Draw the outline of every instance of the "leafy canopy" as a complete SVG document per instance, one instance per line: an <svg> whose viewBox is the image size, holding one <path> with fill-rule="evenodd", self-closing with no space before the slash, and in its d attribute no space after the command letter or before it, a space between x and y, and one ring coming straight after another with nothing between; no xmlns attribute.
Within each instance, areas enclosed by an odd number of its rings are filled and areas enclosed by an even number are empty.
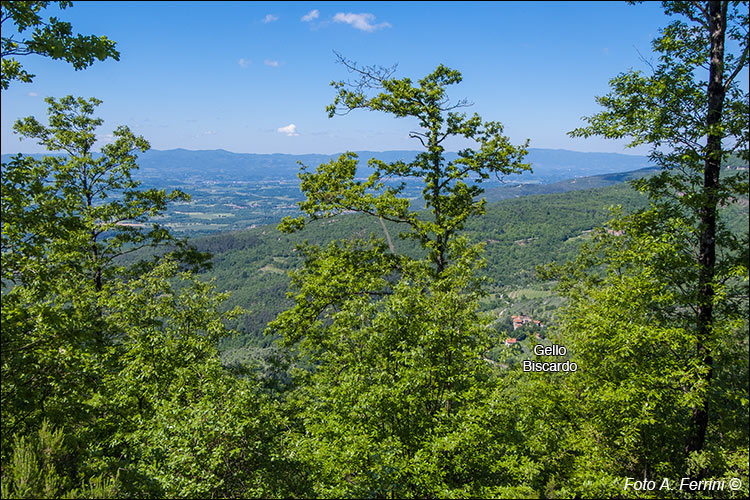
<svg viewBox="0 0 750 500"><path fill-rule="evenodd" d="M650 145L650 158L662 168L659 174L633 182L649 199L649 206L632 214L615 213L607 231L601 229L583 249L577 261L555 270L562 294L571 300L561 313L557 329L560 340L571 349L581 368L569 378L569 390L581 395L577 419L590 423L571 449L585 456L598 449L599 461L580 461L571 480L574 492L585 486L583 472L596 477L726 477L747 475L747 420L748 230L732 231L725 221L733 203L748 203L748 169L725 167L730 156L748 161L748 92L738 78L748 66L748 18L746 2L664 2L665 13L677 16L652 43L659 60L650 64L650 73L630 70L610 80L611 92L596 101L605 109L585 119L589 125L570 132L575 137L628 138L630 146ZM612 482L595 494L612 496L619 487Z"/></svg>
<svg viewBox="0 0 750 500"><path fill-rule="evenodd" d="M83 267L99 290L104 280L124 271L118 259L145 246L157 246L170 242L178 245L179 256L184 262L198 266L204 265L207 256L190 251L185 241L179 241L151 218L164 212L169 202L190 199L184 192L152 189L144 190L132 174L137 168L137 151L147 151L149 144L144 138L133 134L126 126L118 127L113 133L113 142L104 145L99 153L92 151L97 140L96 131L103 121L91 116L101 100L66 97L59 99L47 98L50 125L46 126L31 116L15 122L14 130L22 136L35 139L49 150L59 154L38 160L18 154L3 168L3 279L16 283L24 283L36 276L38 266L51 271L55 265ZM69 258L79 253L87 257L79 260Z"/></svg>
<svg viewBox="0 0 750 500"><path fill-rule="evenodd" d="M482 408L489 389L489 366L480 354L488 349L486 321L476 312L482 291L478 270L482 265L481 245L472 246L460 233L469 218L485 212L479 184L493 175L516 173L530 168L522 162L527 146L512 146L498 122L483 122L477 114L469 117L454 110L468 104L464 99L451 105L445 88L461 82L460 72L441 66L415 84L410 78L393 79L391 69L359 67L341 58L341 62L360 79L355 83L332 83L337 92L328 116L364 109L415 119L420 129L411 133L425 148L412 162L368 161L373 172L365 181L357 177L358 157L348 152L308 173L304 166L299 176L306 199L299 206L312 220L353 211L404 225L402 236L417 240L427 257L420 259L397 254L383 225L389 244L376 238L337 241L324 248L304 244L305 266L292 274L294 306L269 325L269 332L283 335L286 344L298 347L307 370L300 371L289 405L305 426L290 439L311 472L316 493L325 497L423 497L488 494L486 487L508 482L517 463L511 459L482 472L476 460L473 439L481 432L477 408ZM447 162L444 157L444 141L451 136L473 140L479 147L460 150L457 161ZM420 182L426 210L418 211L402 193L404 182L394 185L392 179ZM305 217L284 219L279 229L292 232L305 225ZM506 449L497 445L484 463L497 459Z"/></svg>
<svg viewBox="0 0 750 500"><path fill-rule="evenodd" d="M74 34L70 23L64 22L52 17L45 21L39 13L53 2L45 1L4 1L2 3L2 28L3 34L0 44L2 59L2 69L0 75L0 87L7 89L11 81L16 80L28 83L32 81L35 75L28 73L15 57L35 54L70 63L77 70L83 69L91 65L96 59L103 60L111 58L119 61L119 53L115 48L116 43L103 36ZM60 9L65 9L73 4L69 1L56 2ZM22 38L27 30L33 30L28 38ZM8 25L5 21L10 21L12 25Z"/></svg>
<svg viewBox="0 0 750 500"><path fill-rule="evenodd" d="M483 122L477 113L470 117L455 110L469 105L465 99L452 103L447 95L447 87L461 82L461 74L442 65L415 85L410 78L397 79L392 77L395 68L359 67L339 55L340 62L360 79L356 83L335 81L331 84L337 92L334 102L326 108L330 117L360 109L380 111L400 117L415 118L420 129L410 133L424 148L411 163L401 161L390 163L372 159L367 164L374 171L365 181L356 178L358 159L354 153L346 153L326 164L320 165L314 173L301 171L301 188L308 198L300 204L301 210L313 219L351 211L377 216L383 219L405 224L408 229L402 235L417 240L427 251L438 275L447 266L449 258L450 243L463 228L468 217L484 213L485 201L478 199L483 191L479 185L493 175L498 176L530 170L529 165L522 162L528 143L514 147L507 137L502 135L503 127L499 122ZM390 180L413 179L423 183L422 195L429 215L412 210L410 199L399 196L405 186L403 182L394 186ZM461 149L455 161L445 162L443 143L450 137L461 137L476 142L478 149ZM296 219L286 218L280 228L291 231L305 224L301 217Z"/></svg>

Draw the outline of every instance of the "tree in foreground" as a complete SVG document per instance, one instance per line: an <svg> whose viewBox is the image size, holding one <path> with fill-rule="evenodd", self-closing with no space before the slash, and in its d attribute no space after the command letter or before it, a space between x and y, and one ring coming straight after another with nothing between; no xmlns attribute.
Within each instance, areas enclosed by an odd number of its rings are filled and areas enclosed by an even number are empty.
<svg viewBox="0 0 750 500"><path fill-rule="evenodd" d="M85 392L96 383L67 368L81 363L80 369L85 371L87 363L102 354L114 339L105 324L105 311L98 303L108 284L127 276L126 269L116 258L145 244L159 244L168 239L168 233L158 226L143 230L149 216L163 212L168 201L185 195L155 190L140 190L131 175L136 166L136 151L148 149L146 141L123 127L115 131L115 141L103 147L98 159L92 150L101 120L91 117L98 100L77 99L69 96L58 101L49 97L50 124L47 128L31 117L18 121L15 126L17 132L37 139L50 150L65 153L40 159L18 155L3 165L2 192L3 365L3 407L10 415L3 419L3 440L27 426L37 427L45 417L53 424L59 423L50 413L68 414L67 418L76 419L74 408L86 401ZM49 392L58 392L66 395L60 400ZM73 358L65 360L59 356L62 351ZM33 376L28 373L33 367L40 371Z"/></svg>
<svg viewBox="0 0 750 500"><path fill-rule="evenodd" d="M114 141L93 152L99 119L91 116L99 100L68 97L59 100L49 99L49 126L31 117L16 122L15 130L62 154L37 159L17 154L2 169L2 464L4 497L91 495L96 496L285 496L283 485L296 476L287 469L271 433L283 421L275 418L272 404L261 397L252 380L238 380L221 367L215 343L230 333L224 322L232 315L219 312L223 296L191 273L204 262L179 244L166 229L149 220L165 211L168 201L187 198L183 193L141 188L133 177L138 151L148 149L148 143L123 126L114 131ZM145 260L127 258L138 251L169 246L166 252Z"/></svg>
<svg viewBox="0 0 750 500"><path fill-rule="evenodd" d="M57 3L60 9L65 9L73 4L69 1L52 2L46 1L4 1L2 3L2 25L3 35L0 43L1 57L0 87L5 90L9 87L11 81L16 80L30 83L35 75L29 74L15 57L34 54L68 62L77 70L83 69L93 64L94 60L104 60L108 58L119 60L119 53L115 49L116 43L103 36L73 34L71 24L52 17L45 21L39 13L53 3ZM33 30L29 38L16 39L29 30ZM6 24L9 20L13 25Z"/></svg>
<svg viewBox="0 0 750 500"><path fill-rule="evenodd" d="M559 329L562 339L576 354L580 370L571 377L571 386L582 394L579 419L587 423L578 434L592 439L578 441L581 485L588 466L613 479L626 477L653 478L690 476L696 478L747 476L747 354L748 232L727 228L721 213L746 207L748 194L747 169L721 168L733 156L748 164L748 93L740 80L748 65L748 2L664 2L665 13L682 17L668 25L652 43L659 58L650 75L631 70L611 80L612 92L596 100L606 109L587 119L589 126L572 131L571 135L630 139L630 146L650 145L650 159L661 167L661 173L634 183L650 199L650 207L631 215L618 215L582 254L577 263L560 273L562 292L572 299ZM611 482L597 494L614 494L617 487ZM594 461L589 458L596 448L602 460Z"/></svg>
<svg viewBox="0 0 750 500"><path fill-rule="evenodd" d="M351 211L402 224L401 237L418 240L426 257L419 259L396 254L393 243L377 239L334 242L325 248L303 246L307 262L292 276L295 305L270 324L269 331L283 335L285 344L298 346L310 369L300 374L299 388L291 399L302 422L294 447L310 468L317 493L323 496L404 497L492 494L491 486L516 484L517 463L511 459L494 461L505 444L478 453L476 436L483 433L476 412L489 386L490 368L480 354L486 350L487 327L476 311L481 288L477 270L481 263L481 246L472 246L459 234L468 218L483 213L480 183L491 176L518 173L529 168L522 162L526 146L512 146L498 122L483 122L477 114L469 117L455 110L469 104L465 101L449 102L446 87L461 82L461 73L442 66L416 83L408 78L392 78L393 69L361 67L342 59L345 66L358 77L356 83L332 83L337 92L328 116L364 109L415 119L420 129L409 134L425 147L413 161L387 163L373 159L367 162L373 173L366 179L357 178L358 158L353 152L344 154L312 172L300 172L301 186L308 199L299 206L312 219L327 218ZM387 182L392 178L421 182L426 211L417 211L401 193L404 187ZM477 149L462 149L451 163L444 158L444 141L451 136L476 141ZM296 230L307 222L302 217L283 221L281 230Z"/></svg>

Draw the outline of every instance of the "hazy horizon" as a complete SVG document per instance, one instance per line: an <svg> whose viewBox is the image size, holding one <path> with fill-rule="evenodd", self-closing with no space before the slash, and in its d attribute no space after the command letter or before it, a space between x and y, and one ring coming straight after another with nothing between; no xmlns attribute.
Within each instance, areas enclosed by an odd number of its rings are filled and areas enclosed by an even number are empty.
<svg viewBox="0 0 750 500"><path fill-rule="evenodd" d="M148 151L159 151L164 152L182 150L192 152L206 152L221 151L234 154L269 155L287 155L294 156L317 155L327 155L340 154L346 151L354 151L379 153L392 152L418 152L422 150L418 149L358 149L354 150L348 149L329 152L311 152L289 153L279 151L267 153L257 152L232 151L223 148L207 149L193 149L180 147L165 149L159 149L151 147ZM583 151L564 148L528 147L528 151L537 150L561 151L585 154L613 154L626 156L643 157L647 157L649 154L641 153L631 153L626 150L622 152L602 151ZM12 156L18 154L28 155L53 154L57 152L47 151L34 152L20 151L15 152L2 152L3 157L7 155ZM459 153L455 150L446 150L445 153ZM99 152L98 148L95 152Z"/></svg>
<svg viewBox="0 0 750 500"><path fill-rule="evenodd" d="M32 84L16 82L2 93L2 154L44 152L34 141L19 141L11 129L17 119L31 115L44 122L47 109L43 97L72 95L103 100L95 113L105 121L98 133L101 145L110 140L113 128L124 124L147 139L154 149L224 150L241 153L324 154L348 150L412 150L419 146L408 134L419 126L415 121L364 111L328 119L325 107L335 99L330 83L352 77L336 59L334 51L363 65L398 66L393 77L421 79L442 64L461 72L464 81L447 89L453 101L464 98L475 104L462 111L504 124L506 134L515 145L529 139L533 148L642 155L647 149L624 150L624 142L599 138L573 139L566 132L585 124L581 119L600 110L594 98L609 92L609 80L629 68L649 70L639 54L651 58L651 42L664 24L662 6L656 2L633 6L616 2L356 2L79 2L64 11L51 4L44 14L70 23L76 33L103 35L116 42L121 60L98 61L84 71L74 71L67 63L33 55L23 57L24 68L36 75ZM454 151L471 145L467 142L446 141L446 149Z"/></svg>

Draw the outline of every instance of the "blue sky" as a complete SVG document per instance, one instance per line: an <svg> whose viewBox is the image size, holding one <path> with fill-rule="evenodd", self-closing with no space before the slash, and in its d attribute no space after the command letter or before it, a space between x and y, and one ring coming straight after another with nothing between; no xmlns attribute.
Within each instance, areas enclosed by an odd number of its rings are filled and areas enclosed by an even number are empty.
<svg viewBox="0 0 750 500"><path fill-rule="evenodd" d="M630 6L623 2L83 2L56 14L72 24L76 33L104 35L117 42L121 61L107 60L78 72L66 63L30 55L20 59L27 70L37 75L32 84L14 82L2 95L2 153L39 152L43 149L30 141L20 141L10 128L17 118L32 115L42 120L46 113L45 96L95 96L103 101L97 112L105 121L101 131L102 142L121 123L148 139L154 149L224 149L236 152L269 153L332 153L348 150L418 149L419 144L407 136L417 122L364 111L328 119L324 109L335 97L329 82L348 78L345 68L337 63L333 50L363 64L389 66L398 62L397 77L422 78L441 63L462 72L464 81L448 90L451 98L467 98L475 104L465 111L505 124L505 132L517 144L529 137L532 147L643 154L645 149L624 149L622 142L599 139L570 139L565 133L582 124L580 118L598 111L594 98L607 92L609 79L630 68L643 69L639 54L650 55L650 41L668 21L658 2ZM455 150L465 144L451 143L447 148Z"/></svg>

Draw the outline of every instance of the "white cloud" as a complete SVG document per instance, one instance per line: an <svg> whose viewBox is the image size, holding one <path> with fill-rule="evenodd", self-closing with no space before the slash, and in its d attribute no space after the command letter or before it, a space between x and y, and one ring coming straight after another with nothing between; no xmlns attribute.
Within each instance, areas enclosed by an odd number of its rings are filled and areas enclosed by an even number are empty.
<svg viewBox="0 0 750 500"><path fill-rule="evenodd" d="M314 9L309 12L301 18L301 21L306 22L311 22L319 17L319 13L320 14L318 9Z"/></svg>
<svg viewBox="0 0 750 500"><path fill-rule="evenodd" d="M251 63L251 60L242 58L241 57L238 61L239 66L243 68L247 68Z"/></svg>
<svg viewBox="0 0 750 500"><path fill-rule="evenodd" d="M193 139L202 139L206 137L217 135L217 132L214 130L203 130L205 131L195 133L190 137Z"/></svg>
<svg viewBox="0 0 750 500"><path fill-rule="evenodd" d="M288 136L297 136L301 135L297 132L296 124L289 124L289 125L282 127L281 127L276 130L280 133L286 134Z"/></svg>
<svg viewBox="0 0 750 500"><path fill-rule="evenodd" d="M279 67L280 63L278 62L279 61L266 59L265 61L264 59L264 64L271 67Z"/></svg>
<svg viewBox="0 0 750 500"><path fill-rule="evenodd" d="M349 24L355 28L363 31L372 32L379 29L386 28L391 26L387 21L379 24L371 24L375 19L374 15L370 13L363 13L359 14L349 13L336 13L333 19L334 22L345 23Z"/></svg>
<svg viewBox="0 0 750 500"><path fill-rule="evenodd" d="M37 97L38 95L38 93L34 92L29 92L28 91L27 96L32 97Z"/></svg>
<svg viewBox="0 0 750 500"><path fill-rule="evenodd" d="M262 20L263 23L270 23L278 20L279 18L278 16L271 14L267 14Z"/></svg>

